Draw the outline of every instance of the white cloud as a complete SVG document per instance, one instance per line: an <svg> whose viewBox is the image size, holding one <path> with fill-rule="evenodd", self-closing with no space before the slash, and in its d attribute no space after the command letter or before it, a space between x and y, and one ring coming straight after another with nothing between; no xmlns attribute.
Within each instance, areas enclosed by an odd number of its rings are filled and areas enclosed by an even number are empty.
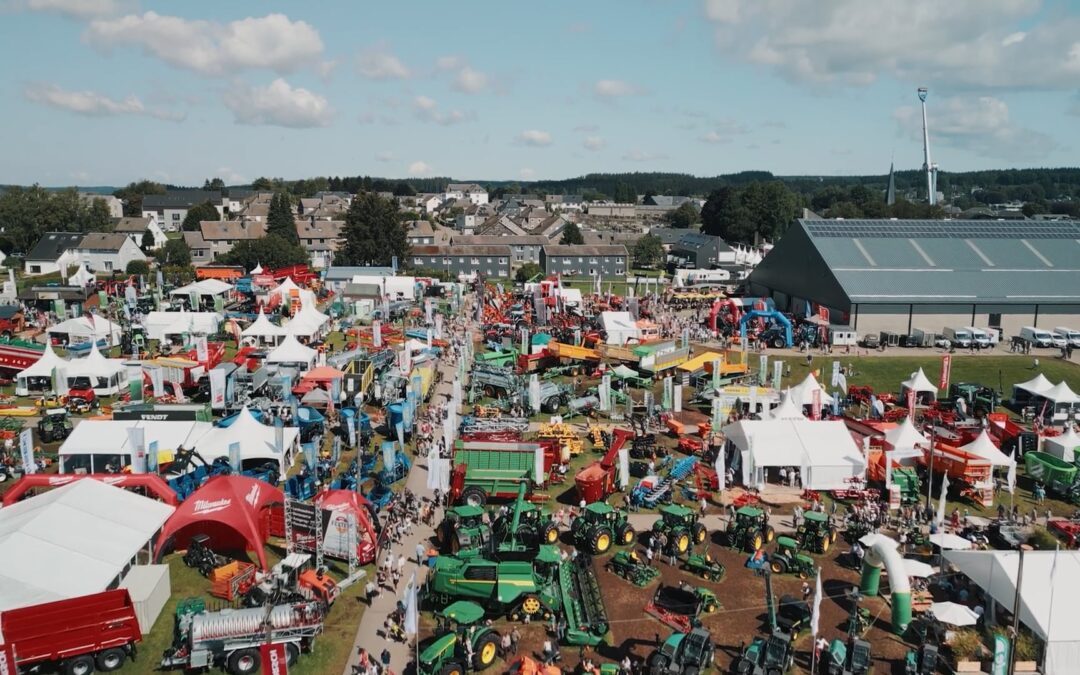
<svg viewBox="0 0 1080 675"><path fill-rule="evenodd" d="M464 66L465 62L462 57L455 55L444 55L436 59L436 68L444 71L451 70L455 70Z"/></svg>
<svg viewBox="0 0 1080 675"><path fill-rule="evenodd" d="M804 0L706 0L705 15L714 25L717 50L776 71L791 82L813 85L829 84L865 86L886 75L915 85L939 83L950 88L1062 89L1075 87L1080 74L1080 18L1048 10L1042 0L950 0L909 0L897 3L876 3L863 0L837 0L815 4L813 12L807 12Z"/></svg>
<svg viewBox="0 0 1080 675"><path fill-rule="evenodd" d="M432 167L427 163L423 161L415 161L408 165L407 171L410 176L422 176L430 174L432 171Z"/></svg>
<svg viewBox="0 0 1080 675"><path fill-rule="evenodd" d="M1007 103L994 97L957 97L941 99L929 108L931 146L943 146L966 150L985 157L1019 161L1032 161L1041 159L1057 147L1053 139L1043 133L1016 125L1011 119ZM895 110L894 117L901 131L914 140L921 140L922 130L921 108L915 106L905 106ZM948 161L941 161L944 167Z"/></svg>
<svg viewBox="0 0 1080 675"><path fill-rule="evenodd" d="M606 146L606 141L602 138L598 136L589 136L584 139L582 144L585 149L592 151L598 151L602 149Z"/></svg>
<svg viewBox="0 0 1080 675"><path fill-rule="evenodd" d="M631 83L621 80L607 79L597 81L594 85L593 91L595 95L604 98L615 98L642 94L645 91L640 87Z"/></svg>
<svg viewBox="0 0 1080 675"><path fill-rule="evenodd" d="M534 169L526 167L520 169L519 174L522 179L530 179L534 178L536 173Z"/></svg>
<svg viewBox="0 0 1080 675"><path fill-rule="evenodd" d="M381 151L383 152L378 152L375 156L376 161L385 163L394 160L394 154L388 151Z"/></svg>
<svg viewBox="0 0 1080 675"><path fill-rule="evenodd" d="M225 94L224 99L225 104L234 114L236 121L241 124L277 126L295 128L326 127L332 122L334 112L326 98L301 87L294 88L283 79L278 78L265 87L235 87Z"/></svg>
<svg viewBox="0 0 1080 675"><path fill-rule="evenodd" d="M357 68L360 74L368 79L379 80L408 79L412 76L412 71L395 55L389 51L385 45L377 45L361 52L357 59Z"/></svg>
<svg viewBox="0 0 1080 675"><path fill-rule="evenodd" d="M466 66L459 71L454 82L454 88L459 91L465 93L478 93L486 89L489 84L489 77L485 74L470 67Z"/></svg>
<svg viewBox="0 0 1080 675"><path fill-rule="evenodd" d="M701 138L702 141L709 143L723 143L730 142L731 138L716 131L712 130L704 134Z"/></svg>
<svg viewBox="0 0 1080 675"><path fill-rule="evenodd" d="M324 48L318 31L305 21L293 21L283 14L272 14L258 18L250 17L225 24L204 20L193 20L147 12L141 15L129 15L113 19L100 19L92 21L84 33L84 39L94 47L107 52L122 46L140 47L144 53L158 58L171 65L207 75L230 75L241 69L268 69L281 73L291 72L302 66L318 62Z"/></svg>
<svg viewBox="0 0 1080 675"><path fill-rule="evenodd" d="M648 162L662 160L669 158L666 154L658 153L653 153L635 149L624 154L622 158L627 161L642 162Z"/></svg>
<svg viewBox="0 0 1080 675"><path fill-rule="evenodd" d="M122 100L117 100L100 93L88 90L78 91L66 90L54 84L34 83L24 88L24 95L28 100L86 116L106 116L129 115L148 116L163 120L178 121L184 119L184 114L159 108L147 107L137 96L129 95Z"/></svg>
<svg viewBox="0 0 1080 675"><path fill-rule="evenodd" d="M339 64L337 59L324 60L316 66L316 71L321 79L325 81L328 81Z"/></svg>
<svg viewBox="0 0 1080 675"><path fill-rule="evenodd" d="M417 119L426 122L447 126L463 122L473 118L473 114L458 110L443 111L439 109L437 102L428 96L418 95L413 100L414 113Z"/></svg>
<svg viewBox="0 0 1080 675"><path fill-rule="evenodd" d="M98 16L114 15L122 11L129 2L118 0L27 0L20 2L16 1L8 4L15 9L25 9L30 11L51 12L82 19Z"/></svg>
<svg viewBox="0 0 1080 675"><path fill-rule="evenodd" d="M228 167L220 167L216 170L215 175L223 180L226 185L243 185L249 182L248 178Z"/></svg>
<svg viewBox="0 0 1080 675"><path fill-rule="evenodd" d="M551 134L545 131L532 129L521 132L517 137L518 142L525 145L536 147L549 146L552 142Z"/></svg>

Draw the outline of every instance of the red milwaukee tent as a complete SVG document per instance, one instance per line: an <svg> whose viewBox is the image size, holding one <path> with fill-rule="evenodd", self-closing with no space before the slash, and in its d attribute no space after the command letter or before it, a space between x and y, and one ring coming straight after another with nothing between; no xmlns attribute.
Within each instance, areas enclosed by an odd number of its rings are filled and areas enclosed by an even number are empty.
<svg viewBox="0 0 1080 675"><path fill-rule="evenodd" d="M284 496L281 490L257 479L241 476L217 476L212 478L181 503L165 525L159 539L161 543L156 552L158 560L168 550L188 548L192 535L203 534L210 538L210 546L216 550L247 550L255 552L263 569L268 569L264 546L269 534L267 512L272 504L284 503Z"/></svg>
<svg viewBox="0 0 1080 675"><path fill-rule="evenodd" d="M360 564L367 564L375 561L377 537L372 521L371 504L360 494L351 490L338 489L322 491L314 497L314 503L322 509L333 513L328 529L338 529L342 527L347 530L347 520L349 513L354 516L357 527L357 554ZM347 535L343 531L338 538L348 541ZM326 539L330 541L332 533L328 532ZM334 555L328 549L326 555Z"/></svg>

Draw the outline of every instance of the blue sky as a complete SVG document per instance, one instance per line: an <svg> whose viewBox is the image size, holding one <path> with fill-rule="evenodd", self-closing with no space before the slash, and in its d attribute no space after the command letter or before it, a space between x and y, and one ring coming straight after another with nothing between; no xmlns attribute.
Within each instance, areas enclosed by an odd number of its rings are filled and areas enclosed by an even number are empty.
<svg viewBox="0 0 1080 675"><path fill-rule="evenodd" d="M930 86L932 153L943 170L1074 165L1080 136L1080 8L1064 0L904 0L607 0L530 3L478 0L474 2L151 2L136 0L0 0L0 84L6 131L0 165L0 183L119 184L144 177L187 185L217 175L232 184L264 175L297 178L317 175L452 176L457 178L522 179L569 177L595 171L678 171L707 175L755 169L782 174L885 173L892 158L900 168L917 168L922 162L916 86Z"/></svg>

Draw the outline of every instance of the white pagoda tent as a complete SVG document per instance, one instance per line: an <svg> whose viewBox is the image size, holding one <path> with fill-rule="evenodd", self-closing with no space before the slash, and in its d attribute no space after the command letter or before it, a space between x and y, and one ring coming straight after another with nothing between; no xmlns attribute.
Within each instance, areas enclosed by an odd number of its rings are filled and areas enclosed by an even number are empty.
<svg viewBox="0 0 1080 675"><path fill-rule="evenodd" d="M1052 408L1052 419L1056 421L1062 421L1070 418L1074 409L1080 404L1080 397L1063 381L1047 390L1034 394L1033 398L1037 401L1046 401Z"/></svg>
<svg viewBox="0 0 1080 675"><path fill-rule="evenodd" d="M296 365L303 371L310 369L314 364L317 356L316 350L300 343L294 335L287 335L268 355L266 360L268 364L285 365Z"/></svg>
<svg viewBox="0 0 1080 675"><path fill-rule="evenodd" d="M82 262L74 273L67 278L67 283L72 286L85 287L96 282L96 276L87 270L84 264Z"/></svg>
<svg viewBox="0 0 1080 675"><path fill-rule="evenodd" d="M1013 400L1017 402L1029 400L1033 396L1053 388L1053 384L1040 372L1036 377L1025 382L1013 385Z"/></svg>
<svg viewBox="0 0 1080 675"><path fill-rule="evenodd" d="M913 391L918 399L927 398L919 395L930 394L929 398L936 398L938 390L936 386L932 384L925 374L921 366L918 371L911 374L910 378L901 383L901 392L906 395L906 391Z"/></svg>
<svg viewBox="0 0 1080 675"><path fill-rule="evenodd" d="M959 448L964 451L978 456L990 461L993 466L1010 466L1013 460L1000 451L1000 450L992 441L986 430L983 430L975 440Z"/></svg>
<svg viewBox="0 0 1080 675"><path fill-rule="evenodd" d="M91 347L90 352L83 358L73 359L67 363L63 375L69 389L74 378L85 377L90 379L91 385L97 395L111 395L118 394L128 381L128 370L121 359L109 359L102 354L95 343Z"/></svg>
<svg viewBox="0 0 1080 675"><path fill-rule="evenodd" d="M239 444L240 458L244 469L270 462L278 462L280 475L284 476L287 470L291 465L299 448L299 429L295 427L282 427L282 447L278 448L275 427L263 424L256 419L246 405L228 427L215 427L196 442L195 446L198 452L210 463L217 457L229 457L229 449L232 444Z"/></svg>
<svg viewBox="0 0 1080 675"><path fill-rule="evenodd" d="M122 330L120 326L103 317L95 315L88 317L84 315L66 320L48 328L47 332L50 336L59 335L67 337L67 344L74 345L89 341L97 342L104 341L108 347L119 346Z"/></svg>
<svg viewBox="0 0 1080 675"><path fill-rule="evenodd" d="M52 378L55 369L63 370L68 362L56 354L52 347L51 342L47 340L45 350L39 360L17 374L15 392L16 396L28 396L34 393L50 391L53 386ZM61 372L56 372L59 377Z"/></svg>
<svg viewBox="0 0 1080 675"><path fill-rule="evenodd" d="M1042 451L1055 456L1068 462L1073 462L1077 450L1080 450L1080 437L1070 423L1062 435L1054 437L1044 437Z"/></svg>
<svg viewBox="0 0 1080 675"><path fill-rule="evenodd" d="M788 391L789 397L791 397L794 403L802 407L811 406L813 402L813 391L820 391L821 406L832 405L834 399L823 389L814 376L813 373L809 373L805 379L799 384Z"/></svg>
<svg viewBox="0 0 1080 675"><path fill-rule="evenodd" d="M259 314L253 323L241 331L242 337L254 339L258 343L276 345L286 333L284 328L273 323L269 319L260 307Z"/></svg>
<svg viewBox="0 0 1080 675"><path fill-rule="evenodd" d="M910 417L905 416L902 422L892 428L885 431L884 436L886 442L894 449L889 456L898 460L906 458L922 456L922 452L918 448L922 446L928 446L930 442L928 438L918 430Z"/></svg>
<svg viewBox="0 0 1080 675"><path fill-rule="evenodd" d="M763 415L763 419L778 420L804 420L806 417L801 407L794 403L789 392L785 392L782 396L778 406L767 411Z"/></svg>

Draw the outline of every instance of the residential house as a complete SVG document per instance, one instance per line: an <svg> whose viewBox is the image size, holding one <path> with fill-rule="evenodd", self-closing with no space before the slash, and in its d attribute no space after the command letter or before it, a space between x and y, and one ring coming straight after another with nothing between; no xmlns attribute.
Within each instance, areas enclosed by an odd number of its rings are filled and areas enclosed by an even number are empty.
<svg viewBox="0 0 1080 675"><path fill-rule="evenodd" d="M491 236L477 235L471 236L459 235L453 237L452 242L455 246L494 246L505 245L510 247L512 254L512 261L515 265L530 262L540 264L540 250L552 242L547 237L536 235L516 235Z"/></svg>
<svg viewBox="0 0 1080 675"><path fill-rule="evenodd" d="M320 269L329 267L335 254L341 245L345 224L345 220L320 220L313 217L302 219L297 219L295 224L300 243L310 255L312 267Z"/></svg>
<svg viewBox="0 0 1080 675"><path fill-rule="evenodd" d="M723 241L720 237L696 232L683 230L683 235L670 247L669 255L678 261L679 266L705 270L711 269L724 265L735 265L735 251Z"/></svg>
<svg viewBox="0 0 1080 675"><path fill-rule="evenodd" d="M637 230L618 231L612 230L582 230L582 235L585 245L624 245L630 250L643 235L644 237L644 232Z"/></svg>
<svg viewBox="0 0 1080 675"><path fill-rule="evenodd" d="M494 279L510 279L512 251L509 246L503 245L467 246L445 245L443 246L421 246L413 247L411 255L414 269L427 271L431 273L443 272L455 277L481 275Z"/></svg>
<svg viewBox="0 0 1080 675"><path fill-rule="evenodd" d="M636 217L636 205L627 203L625 204L607 202L601 203L592 203L588 205L586 211L589 215L594 217L615 218L632 218Z"/></svg>
<svg viewBox="0 0 1080 675"><path fill-rule="evenodd" d="M628 255L626 247L619 245L602 245L598 246L576 245L547 245L541 248L540 264L546 275L560 274L566 276L577 276L611 278L626 276Z"/></svg>
<svg viewBox="0 0 1080 675"><path fill-rule="evenodd" d="M112 231L127 235L137 245L141 247L145 233L149 231L154 240L150 250L157 250L163 247L168 239L165 233L154 218L148 216L144 217L123 217L117 220Z"/></svg>
<svg viewBox="0 0 1080 675"><path fill-rule="evenodd" d="M274 193L270 192L259 192L254 195L243 202L239 210L231 213L231 218L235 220L264 221L267 219Z"/></svg>
<svg viewBox="0 0 1080 675"><path fill-rule="evenodd" d="M424 214L433 214L443 204L445 197L441 194L421 194L416 196L416 206L421 209Z"/></svg>
<svg viewBox="0 0 1080 675"><path fill-rule="evenodd" d="M432 224L426 220L413 220L405 223L407 239L412 246L426 245L436 245L436 231Z"/></svg>
<svg viewBox="0 0 1080 675"><path fill-rule="evenodd" d="M178 231L189 210L196 205L209 202L219 211L219 217L224 217L225 207L230 201L223 200L220 191L188 190L172 190L163 195L147 195L143 197L142 206L142 216L147 217L152 217L156 220L159 227L165 232Z"/></svg>
<svg viewBox="0 0 1080 675"><path fill-rule="evenodd" d="M548 195L545 200L547 207L554 212L581 211L584 206L584 201L582 195L576 195L569 194L565 195Z"/></svg>
<svg viewBox="0 0 1080 675"><path fill-rule="evenodd" d="M265 222L253 220L231 220L227 221L201 221L199 232L185 232L184 237L192 253L192 262L196 267L211 263L217 255L226 253L232 249L235 244L241 241L264 238L266 231Z"/></svg>
<svg viewBox="0 0 1080 675"><path fill-rule="evenodd" d="M104 202L108 210L111 218L119 218L123 217L123 204L121 200L113 195L93 193L78 192L79 199L89 206L95 201L100 199Z"/></svg>
<svg viewBox="0 0 1080 675"><path fill-rule="evenodd" d="M28 275L39 275L63 272L76 261L75 251L84 237L84 233L70 232L46 232L24 259L24 273Z"/></svg>
<svg viewBox="0 0 1080 675"><path fill-rule="evenodd" d="M447 186L445 193L445 197L447 200L451 199L466 200L475 205L487 204L489 200L489 195L485 188L475 183L466 183L458 184L452 183Z"/></svg>
<svg viewBox="0 0 1080 675"><path fill-rule="evenodd" d="M326 269L323 281L328 289L338 294L345 289L346 285L352 283L353 278L357 276L395 276L394 270L390 267L348 266L331 265Z"/></svg>
<svg viewBox="0 0 1080 675"><path fill-rule="evenodd" d="M258 194L255 190L248 188L229 188L227 196L224 200L226 203L227 214L238 214L244 203Z"/></svg>
<svg viewBox="0 0 1080 675"><path fill-rule="evenodd" d="M74 252L77 264L82 264L88 271L105 273L124 272L130 262L137 260L146 261L147 257L135 242L126 234L114 232L112 233L89 233L84 236Z"/></svg>

